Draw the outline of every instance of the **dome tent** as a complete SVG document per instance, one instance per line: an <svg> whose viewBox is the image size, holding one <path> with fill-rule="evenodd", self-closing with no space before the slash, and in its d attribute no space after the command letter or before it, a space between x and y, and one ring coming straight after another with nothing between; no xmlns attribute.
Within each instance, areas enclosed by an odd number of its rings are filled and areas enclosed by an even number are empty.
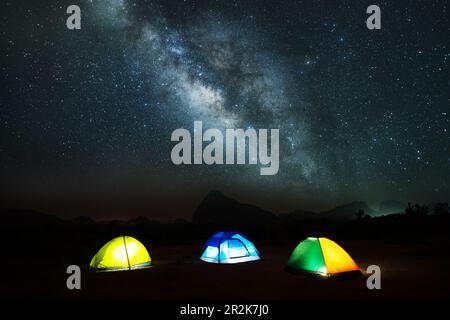
<svg viewBox="0 0 450 320"><path fill-rule="evenodd" d="M147 250L143 244L133 237L127 236L120 236L110 241L103 246L92 259L90 265L90 269L97 271L117 271L138 269L151 266L151 259Z"/></svg>
<svg viewBox="0 0 450 320"><path fill-rule="evenodd" d="M300 243L293 251L289 259L286 267L287 271L294 272L304 271L318 274L324 276L334 276L346 274L360 274L359 268L347 252L341 247L333 241L326 238L314 238L310 237Z"/></svg>
<svg viewBox="0 0 450 320"><path fill-rule="evenodd" d="M206 243L203 249L200 259L206 262L212 263L227 264L238 263L259 260L261 259L259 253L253 243L246 238L242 233L236 232L218 232L211 237Z"/></svg>

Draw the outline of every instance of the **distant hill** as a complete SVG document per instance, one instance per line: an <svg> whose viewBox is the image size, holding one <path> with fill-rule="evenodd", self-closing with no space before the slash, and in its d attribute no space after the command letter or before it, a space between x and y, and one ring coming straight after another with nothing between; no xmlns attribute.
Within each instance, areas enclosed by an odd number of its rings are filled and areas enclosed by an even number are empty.
<svg viewBox="0 0 450 320"><path fill-rule="evenodd" d="M320 219L327 220L352 220L356 219L356 214L361 210L367 215L375 216L379 215L379 212L370 208L364 201L356 201L346 204L338 206L330 210L318 212L307 211L303 210L295 210L291 212L276 215L268 211L253 205L239 203L235 200L224 195L219 191L211 191L206 196L194 212L192 221L195 223L235 223L239 222L243 223L264 224L280 221L285 222ZM395 207L393 201L384 204L388 207Z"/></svg>
<svg viewBox="0 0 450 320"><path fill-rule="evenodd" d="M78 216L73 219L73 223L81 225L90 225L95 224L95 221L91 218L87 216Z"/></svg>
<svg viewBox="0 0 450 320"><path fill-rule="evenodd" d="M277 221L277 217L272 213L268 211L252 205L239 203L239 202L231 198L224 196L220 191L211 191L206 196L194 212L192 222L201 224L212 223L242 223L265 224Z"/></svg>
<svg viewBox="0 0 450 320"><path fill-rule="evenodd" d="M40 212L31 210L12 209L8 210L0 210L0 219L2 226L8 227L29 226L44 226L57 223L61 223L64 221L56 216L47 214Z"/></svg>
<svg viewBox="0 0 450 320"><path fill-rule="evenodd" d="M291 212L285 213L280 213L278 216L281 220L287 222L292 221L311 220L316 219L321 217L319 213L310 211L298 210L296 210Z"/></svg>
<svg viewBox="0 0 450 320"><path fill-rule="evenodd" d="M242 203L224 195L219 191L210 191L201 202L194 212L192 218L192 223L203 224L231 224L235 223L252 224L269 224L277 222L286 223L293 221L318 220L353 220L357 218L357 213L360 209L367 215L374 217L384 215L389 215L397 213L403 213L406 206L401 202L394 200L387 200L380 203L379 210L373 210L363 201L356 201L338 206L330 210L318 212L309 211L300 209L285 213L275 214L258 206ZM111 220L98 222L87 216L79 216L70 220L64 220L60 217L32 210L12 209L0 210L0 225L3 227L12 227L43 226L55 224L65 224L86 225L105 224L121 226L149 226L161 223L144 216L138 217L127 221ZM449 212L448 203L439 203L430 205L430 214L437 212ZM178 224L188 223L188 220L178 220Z"/></svg>
<svg viewBox="0 0 450 320"><path fill-rule="evenodd" d="M406 204L400 202L395 200L385 200L380 203L378 212L382 215L397 213L401 213L405 211L406 205Z"/></svg>
<svg viewBox="0 0 450 320"><path fill-rule="evenodd" d="M314 212L301 210L296 210L289 213L284 213L279 215L280 219L284 221L292 221L311 220L315 219L334 220L352 220L356 218L356 213L361 209L365 214L372 215L377 215L377 211L370 208L365 202L361 201L355 201L351 203L338 206L330 210L318 212Z"/></svg>
<svg viewBox="0 0 450 320"><path fill-rule="evenodd" d="M377 212L368 207L366 203L362 201L355 201L351 203L338 206L333 209L326 211L320 212L320 216L323 218L335 220L351 220L356 218L356 213L361 209L365 214L370 215L376 215Z"/></svg>
<svg viewBox="0 0 450 320"><path fill-rule="evenodd" d="M128 224L133 225L138 225L145 226L159 224L160 222L156 220L152 220L148 218L143 216L139 216L138 218L132 219L128 221Z"/></svg>

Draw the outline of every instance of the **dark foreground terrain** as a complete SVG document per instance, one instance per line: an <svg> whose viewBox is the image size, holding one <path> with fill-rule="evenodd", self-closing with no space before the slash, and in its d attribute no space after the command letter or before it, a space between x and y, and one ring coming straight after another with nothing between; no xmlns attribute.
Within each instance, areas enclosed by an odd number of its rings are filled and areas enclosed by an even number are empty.
<svg viewBox="0 0 450 320"><path fill-rule="evenodd" d="M87 260L82 266L82 289L73 291L66 289L66 275L63 266L55 267L47 265L42 261L27 259L25 250L23 259L17 269L10 269L10 274L2 280L2 295L35 299L206 299L398 299L437 299L450 297L450 275L448 269L450 260L448 255L440 250L439 246L421 245L402 245L386 244L381 241L345 241L340 244L348 251L363 270L369 265L376 264L380 266L382 271L382 290L367 290L365 277L343 280L334 280L304 275L292 275L283 270L290 251L296 245L284 246L260 245L260 250L265 260L237 265L218 265L208 264L198 260L199 247L195 245L175 246L177 245L148 246L154 264L151 268L133 271L98 273L88 271Z"/></svg>
<svg viewBox="0 0 450 320"><path fill-rule="evenodd" d="M128 221L95 222L85 216L71 220L63 220L55 216L32 211L14 210L1 212L0 231L4 239L2 267L7 272L2 274L0 296L9 298L54 299L228 299L232 300L247 299L441 299L450 297L450 217L448 205L430 215L424 206L408 206L404 213L375 217L367 216L359 209L359 214L344 214L358 209L353 206L342 208L335 214L309 214L299 213L275 216L253 206L240 204L215 192L208 195L194 214L193 222L181 220L170 223L160 223L143 217ZM309 275L294 275L283 271L289 255L299 242L310 236L330 238L342 246L353 258L364 272L369 265L378 265L382 270L381 290L367 290L365 278L341 280L326 279ZM105 243L114 238L123 235L133 236L143 243L150 253L154 266L143 270L119 272L95 273L88 270L90 260ZM235 230L243 232L253 241L263 257L261 261L231 265L208 264L199 260L202 248L209 237L220 230ZM70 265L79 265L82 270L82 289L71 291L66 288L66 268ZM226 212L238 212L231 221ZM245 219L249 214L253 219Z"/></svg>

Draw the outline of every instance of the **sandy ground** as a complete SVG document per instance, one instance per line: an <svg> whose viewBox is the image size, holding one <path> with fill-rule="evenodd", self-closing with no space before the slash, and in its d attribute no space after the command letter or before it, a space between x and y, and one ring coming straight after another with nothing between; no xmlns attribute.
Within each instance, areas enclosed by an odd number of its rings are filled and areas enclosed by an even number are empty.
<svg viewBox="0 0 450 320"><path fill-rule="evenodd" d="M24 297L34 299L171 299L310 299L437 299L450 297L449 255L436 248L418 245L389 245L375 241L365 242L357 241L340 243L352 256L362 270L373 264L380 265L382 272L382 290L367 290L365 278L333 280L306 275L293 275L283 270L291 249L296 246L260 246L259 249L263 257L262 261L232 265L221 265L209 264L198 260L199 246L162 246L148 249L155 265L151 268L133 271L96 273L88 271L87 264L82 265L82 289L73 291L66 289L66 278L65 269L61 267L46 267L44 263L34 262L33 267L27 268L28 272L11 272L10 276L4 278L2 296L13 297Z"/></svg>

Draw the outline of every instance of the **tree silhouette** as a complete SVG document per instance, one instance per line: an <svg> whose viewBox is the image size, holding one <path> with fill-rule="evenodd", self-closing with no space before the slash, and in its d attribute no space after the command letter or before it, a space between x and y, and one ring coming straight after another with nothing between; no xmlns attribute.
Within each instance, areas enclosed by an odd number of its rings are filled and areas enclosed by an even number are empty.
<svg viewBox="0 0 450 320"><path fill-rule="evenodd" d="M360 209L356 214L355 212L355 214L357 218L357 220L363 220L361 219L365 216L365 212L364 211Z"/></svg>
<svg viewBox="0 0 450 320"><path fill-rule="evenodd" d="M408 204L406 208L405 209L405 215L413 215L414 213L414 208L408 201Z"/></svg>
<svg viewBox="0 0 450 320"><path fill-rule="evenodd" d="M428 214L429 210L427 206L416 203L417 204L411 205L409 202L405 210L405 215L412 216L425 216Z"/></svg>

